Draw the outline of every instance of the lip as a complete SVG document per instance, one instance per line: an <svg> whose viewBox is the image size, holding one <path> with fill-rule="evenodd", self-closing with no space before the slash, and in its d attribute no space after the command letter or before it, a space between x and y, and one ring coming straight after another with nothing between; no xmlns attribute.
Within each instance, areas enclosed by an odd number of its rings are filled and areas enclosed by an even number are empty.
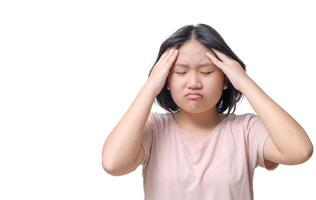
<svg viewBox="0 0 316 200"><path fill-rule="evenodd" d="M188 99L193 100L199 99L203 97L204 96L197 92L191 92L185 95Z"/></svg>
<svg viewBox="0 0 316 200"><path fill-rule="evenodd" d="M186 96L193 95L197 95L201 97L203 97L203 95L197 92L190 92L186 94Z"/></svg>

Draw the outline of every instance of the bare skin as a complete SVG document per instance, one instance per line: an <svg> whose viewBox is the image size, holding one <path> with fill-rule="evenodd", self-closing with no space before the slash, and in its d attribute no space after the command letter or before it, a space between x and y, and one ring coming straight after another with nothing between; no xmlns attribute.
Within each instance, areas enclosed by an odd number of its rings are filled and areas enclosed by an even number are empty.
<svg viewBox="0 0 316 200"><path fill-rule="evenodd" d="M162 89L166 81L168 74L177 54L177 50L174 48L166 50L155 65L153 70L150 76L127 111L108 136L103 146L102 155L102 165L105 171L112 175L117 176L123 175L135 170L139 164L144 160L144 150L141 144L144 136L144 129L146 122L148 119L153 102L156 96Z"/></svg>
<svg viewBox="0 0 316 200"><path fill-rule="evenodd" d="M222 121L225 116L217 112L216 105L220 99L223 90L227 88L224 79L224 73L213 63L210 60L205 54L210 50L194 39L191 39L181 46L177 57L175 63L171 69L168 78L168 83L172 97L175 102L179 107L180 111L174 114L174 118L178 125L187 139L193 143L198 143L211 133L214 128ZM188 99L185 95L190 92L199 92L203 97L197 100Z"/></svg>
<svg viewBox="0 0 316 200"><path fill-rule="evenodd" d="M201 142L202 141L210 134L211 134L215 127L222 122L223 119L227 117L223 114L218 114L218 119L217 119L210 124L206 126L196 126L198 125L193 126L186 122L186 119L181 119L180 113L177 113L173 114L174 119L184 135L184 138L185 136L187 142L192 146L194 146Z"/></svg>

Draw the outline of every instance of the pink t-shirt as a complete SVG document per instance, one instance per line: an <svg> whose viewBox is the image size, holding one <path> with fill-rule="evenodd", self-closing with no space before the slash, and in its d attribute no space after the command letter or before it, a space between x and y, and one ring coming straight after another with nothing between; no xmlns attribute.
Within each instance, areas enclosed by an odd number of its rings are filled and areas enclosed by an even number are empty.
<svg viewBox="0 0 316 200"><path fill-rule="evenodd" d="M278 163L273 163L269 166L264 162L263 153L264 144L269 135L267 130L258 116L250 113L241 115L231 114L225 118L212 130L211 134L195 145L189 145L181 131L179 126L171 113L161 113L151 112L145 126L145 132L142 144L145 151L145 157L142 164L143 168L143 183L145 200L253 200L253 178L254 170L258 165L267 169L272 170L278 167Z"/></svg>

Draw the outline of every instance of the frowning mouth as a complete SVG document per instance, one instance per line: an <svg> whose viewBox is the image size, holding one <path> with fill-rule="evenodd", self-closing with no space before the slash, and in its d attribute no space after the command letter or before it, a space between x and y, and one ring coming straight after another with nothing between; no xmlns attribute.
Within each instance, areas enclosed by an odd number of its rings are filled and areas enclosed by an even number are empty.
<svg viewBox="0 0 316 200"><path fill-rule="evenodd" d="M186 93L186 98L190 100L198 100L204 97L199 93L188 93L187 95Z"/></svg>

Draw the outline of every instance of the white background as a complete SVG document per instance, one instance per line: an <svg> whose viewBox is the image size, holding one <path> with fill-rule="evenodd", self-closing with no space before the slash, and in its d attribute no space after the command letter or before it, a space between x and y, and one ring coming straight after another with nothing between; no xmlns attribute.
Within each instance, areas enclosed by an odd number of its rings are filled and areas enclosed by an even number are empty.
<svg viewBox="0 0 316 200"><path fill-rule="evenodd" d="M295 118L304 128L315 145L315 126L315 56L316 36L315 23L315 6L309 1L231 1L161 1L157 2L117 1L110 3L106 1L72 1L68 0L42 1L11 1L0 2L0 192L0 199L129 199L144 199L141 166L134 172L120 177L111 176L104 171L101 164L101 151L105 139L128 108L147 79L147 75L156 58L161 43L178 28L188 24L206 23L215 28L223 37L236 54L246 63L248 75L272 98ZM255 171L254 185L255 199L259 200L272 199L284 199L291 200L316 198L315 184L315 155L309 160L301 165L289 166L283 165L271 172L259 167ZM254 111L245 98L237 109L236 114ZM154 103L151 111L166 112Z"/></svg>

